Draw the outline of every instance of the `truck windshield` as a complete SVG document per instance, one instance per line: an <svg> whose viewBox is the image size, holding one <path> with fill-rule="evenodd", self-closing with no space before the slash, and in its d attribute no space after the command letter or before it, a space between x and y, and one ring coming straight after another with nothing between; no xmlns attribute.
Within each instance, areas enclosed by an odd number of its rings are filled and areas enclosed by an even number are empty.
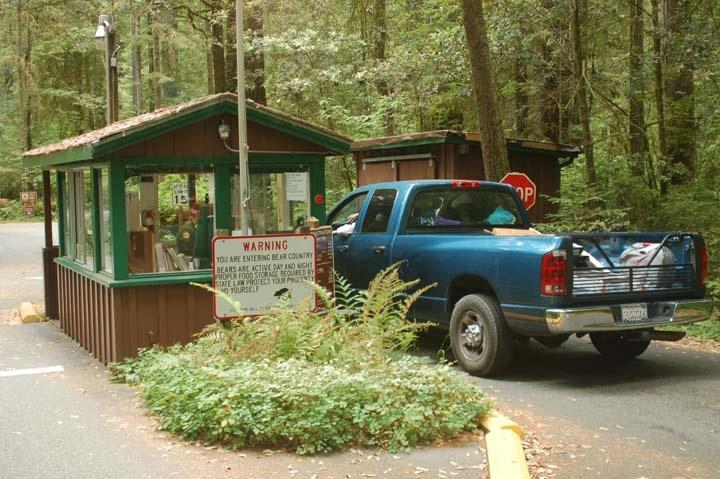
<svg viewBox="0 0 720 479"><path fill-rule="evenodd" d="M516 226L524 226L521 214L515 199L511 194L506 192L480 189L470 190L432 190L419 192L415 197L408 222L408 229L445 228L465 227L474 228L484 228Z"/></svg>

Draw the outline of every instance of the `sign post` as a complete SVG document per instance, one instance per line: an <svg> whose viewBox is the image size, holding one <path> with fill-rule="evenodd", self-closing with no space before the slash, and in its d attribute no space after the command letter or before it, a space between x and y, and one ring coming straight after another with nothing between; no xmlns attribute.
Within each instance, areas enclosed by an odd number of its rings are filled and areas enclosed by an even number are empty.
<svg viewBox="0 0 720 479"><path fill-rule="evenodd" d="M213 241L213 288L232 299L245 315L259 315L268 312L283 296L287 298L288 306L294 306L306 301L315 307L315 293L313 285L316 277L316 238L311 234L216 237ZM214 298L214 314L217 319L230 319L238 316L235 307L217 293Z"/></svg>
<svg viewBox="0 0 720 479"><path fill-rule="evenodd" d="M25 191L20 193L21 204L23 212L26 216L35 216L35 208L37 200L37 192L33 191Z"/></svg>
<svg viewBox="0 0 720 479"><path fill-rule="evenodd" d="M525 208L528 210L535 205L537 196L537 191L535 183L524 173L516 172L510 172L503 177L500 182L510 185L517 191L524 204Z"/></svg>

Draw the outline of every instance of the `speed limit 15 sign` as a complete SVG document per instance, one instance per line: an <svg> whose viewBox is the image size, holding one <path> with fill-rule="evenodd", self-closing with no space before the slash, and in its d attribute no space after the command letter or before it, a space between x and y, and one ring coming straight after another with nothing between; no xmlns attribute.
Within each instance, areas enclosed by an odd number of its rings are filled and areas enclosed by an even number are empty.
<svg viewBox="0 0 720 479"><path fill-rule="evenodd" d="M183 183L174 183L172 186L172 206L184 206L188 205L189 201L188 194L188 188L187 184Z"/></svg>

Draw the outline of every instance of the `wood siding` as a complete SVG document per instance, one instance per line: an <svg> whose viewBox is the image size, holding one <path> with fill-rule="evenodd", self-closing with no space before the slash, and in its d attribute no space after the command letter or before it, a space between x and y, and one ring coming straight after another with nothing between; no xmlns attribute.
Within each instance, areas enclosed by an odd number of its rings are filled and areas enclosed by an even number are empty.
<svg viewBox="0 0 720 479"><path fill-rule="evenodd" d="M226 156L232 153L227 150L220 139L218 133L218 127L223 121L231 126L231 134L228 144L233 148L237 149L238 136L237 131L237 116L226 114L212 117L135 144L113 153L111 158L147 158L150 162L153 158L212 157ZM325 149L321 146L265 126L248 121L247 128L250 153L265 152L288 153L313 153L324 154Z"/></svg>
<svg viewBox="0 0 720 479"><path fill-rule="evenodd" d="M189 342L197 332L214 321L212 314L212 297L209 292L188 284L160 286L146 286L111 289L64 266L57 265L60 327L97 359L105 364L137 355L137 349L157 344L165 346Z"/></svg>
<svg viewBox="0 0 720 479"><path fill-rule="evenodd" d="M357 170L358 186L385 181L404 180L415 180L439 178L450 179L473 179L484 180L484 173L481 150L479 144L460 144L443 143L438 144L379 150L358 151L353 154ZM537 186L537 199L535 204L528 212L532 223L539 223L548 221L547 215L557 211L557 207L541 195L558 197L560 188L560 167L556 156L536 154L523 151L509 151L511 170L526 173ZM393 169L391 162L380 162L363 164L363 159L413 154L417 153L432 153L434 160L432 165L426 160L397 161Z"/></svg>

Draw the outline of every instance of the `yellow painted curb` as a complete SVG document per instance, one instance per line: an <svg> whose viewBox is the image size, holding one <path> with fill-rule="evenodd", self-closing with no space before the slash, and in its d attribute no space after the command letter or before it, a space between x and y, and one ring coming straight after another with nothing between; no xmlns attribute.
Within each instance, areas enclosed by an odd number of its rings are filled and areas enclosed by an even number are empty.
<svg viewBox="0 0 720 479"><path fill-rule="evenodd" d="M521 426L494 410L483 419L481 424L485 430L485 438L489 471L491 479L529 479L529 472L522 444L522 439L525 434Z"/></svg>
<svg viewBox="0 0 720 479"><path fill-rule="evenodd" d="M20 304L19 311L21 320L23 324L39 322L42 321L40 317L36 312L32 304L28 302Z"/></svg>

